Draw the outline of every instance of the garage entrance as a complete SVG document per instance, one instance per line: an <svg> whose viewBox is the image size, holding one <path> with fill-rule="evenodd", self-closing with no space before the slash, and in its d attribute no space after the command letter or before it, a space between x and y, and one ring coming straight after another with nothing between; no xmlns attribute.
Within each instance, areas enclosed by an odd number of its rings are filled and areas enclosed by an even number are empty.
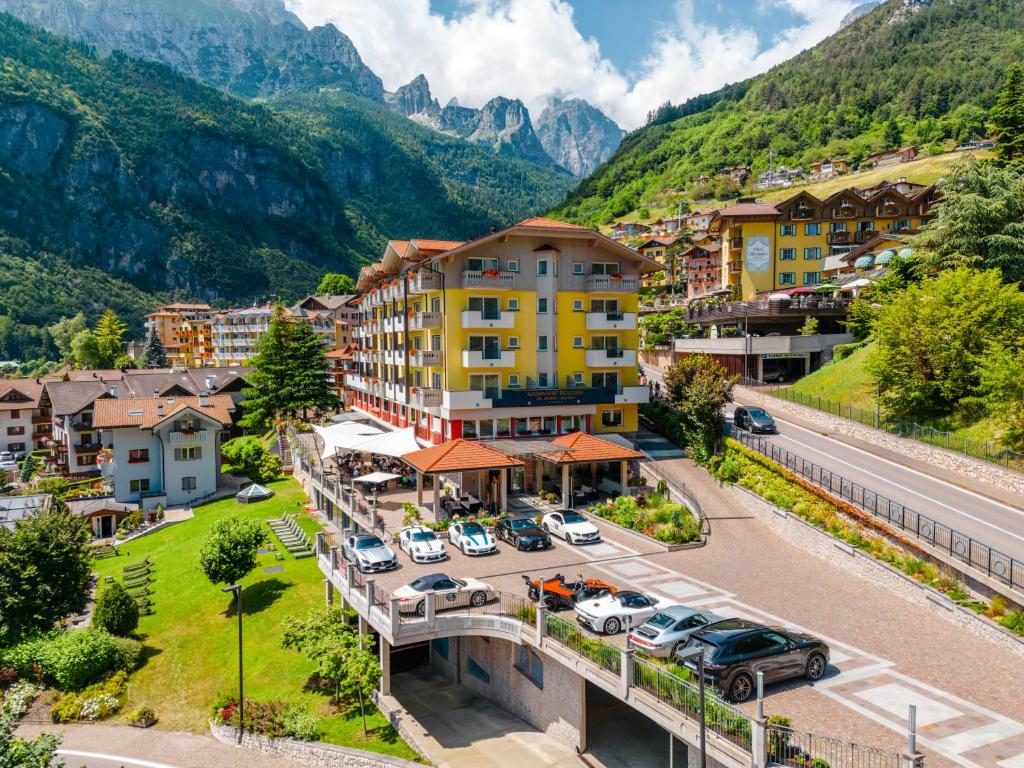
<svg viewBox="0 0 1024 768"><path fill-rule="evenodd" d="M391 675L403 673L422 667L426 667L429 663L429 642L422 642L398 646L392 646L390 651L391 655Z"/></svg>
<svg viewBox="0 0 1024 768"><path fill-rule="evenodd" d="M604 768L684 768L689 765L687 745L675 738L654 722L628 705L588 681L586 685L586 709L587 757ZM697 750L691 750L693 759L698 759Z"/></svg>

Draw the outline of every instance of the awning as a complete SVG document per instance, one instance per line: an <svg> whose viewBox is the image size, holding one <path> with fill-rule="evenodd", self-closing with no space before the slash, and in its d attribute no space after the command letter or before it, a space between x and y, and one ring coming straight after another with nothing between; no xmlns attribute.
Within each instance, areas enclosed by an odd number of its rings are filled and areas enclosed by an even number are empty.
<svg viewBox="0 0 1024 768"><path fill-rule="evenodd" d="M364 442L368 439L382 434L382 430L376 427L358 423L346 422L326 427L315 426L314 430L323 443L321 457L326 458L340 452L349 452L355 450L359 443Z"/></svg>
<svg viewBox="0 0 1024 768"><path fill-rule="evenodd" d="M402 430L387 432L367 438L356 446L355 450L359 452L365 452L394 457L400 457L406 454L422 449L415 437L415 429L410 427Z"/></svg>
<svg viewBox="0 0 1024 768"><path fill-rule="evenodd" d="M352 479L353 484L357 482L363 483L381 484L400 477L400 475L378 471Z"/></svg>

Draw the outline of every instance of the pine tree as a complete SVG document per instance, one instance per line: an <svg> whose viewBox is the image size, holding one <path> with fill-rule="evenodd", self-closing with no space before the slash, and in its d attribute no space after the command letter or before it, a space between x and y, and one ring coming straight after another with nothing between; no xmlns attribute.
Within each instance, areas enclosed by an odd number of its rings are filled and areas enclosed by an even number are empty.
<svg viewBox="0 0 1024 768"><path fill-rule="evenodd" d="M151 327L147 334L140 367L150 369L167 368L169 365L165 349L158 335Z"/></svg>
<svg viewBox="0 0 1024 768"><path fill-rule="evenodd" d="M268 329L256 344L257 353L250 362L253 369L248 378L251 387L244 389L243 416L238 423L248 429L266 429L279 414L293 411L292 399L295 325L282 305L278 305L274 309Z"/></svg>
<svg viewBox="0 0 1024 768"><path fill-rule="evenodd" d="M122 352L123 337L128 327L119 318L113 310L107 309L100 318L93 333L96 340L98 351L98 361L101 367L108 368L113 366L115 361L119 358Z"/></svg>
<svg viewBox="0 0 1024 768"><path fill-rule="evenodd" d="M20 479L22 483L28 483L32 477L39 469L39 465L37 459L33 454L29 453L22 464L20 475Z"/></svg>
<svg viewBox="0 0 1024 768"><path fill-rule="evenodd" d="M295 323L292 352L292 385L290 394L293 409L302 409L304 421L310 409L325 410L335 406L337 401L328 376L328 363L325 357L324 344L313 328L311 324L300 320Z"/></svg>
<svg viewBox="0 0 1024 768"><path fill-rule="evenodd" d="M886 149L899 149L902 145L902 132L895 117L891 117L885 127L884 140Z"/></svg>
<svg viewBox="0 0 1024 768"><path fill-rule="evenodd" d="M995 127L997 143L996 150L997 156L1003 163L1024 158L1024 66L1014 65L1009 70L1005 84L997 100L990 113L991 120Z"/></svg>

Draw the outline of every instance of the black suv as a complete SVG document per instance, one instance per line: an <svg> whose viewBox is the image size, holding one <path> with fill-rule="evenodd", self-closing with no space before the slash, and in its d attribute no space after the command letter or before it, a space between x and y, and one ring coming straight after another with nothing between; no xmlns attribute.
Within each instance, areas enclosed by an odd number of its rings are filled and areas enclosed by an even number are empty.
<svg viewBox="0 0 1024 768"><path fill-rule="evenodd" d="M530 518L501 518L495 526L495 533L496 537L514 545L518 550L546 549L552 546L551 537Z"/></svg>
<svg viewBox="0 0 1024 768"><path fill-rule="evenodd" d="M777 434L778 430L773 418L764 409L757 407L737 407L734 412L733 422L736 427L745 429L753 433L761 432Z"/></svg>
<svg viewBox="0 0 1024 768"><path fill-rule="evenodd" d="M828 666L829 648L825 642L809 635L767 626L740 619L729 619L712 624L693 634L679 654L695 647L704 646L705 680L734 702L742 702L751 698L755 691L756 672L762 671L766 684L803 676L813 681L823 677ZM698 660L691 658L680 660L688 668L696 673Z"/></svg>

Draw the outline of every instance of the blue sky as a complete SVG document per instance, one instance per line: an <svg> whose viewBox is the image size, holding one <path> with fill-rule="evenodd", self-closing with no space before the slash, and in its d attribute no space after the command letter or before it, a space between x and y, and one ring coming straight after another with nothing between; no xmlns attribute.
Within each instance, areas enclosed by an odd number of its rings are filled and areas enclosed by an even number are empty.
<svg viewBox="0 0 1024 768"><path fill-rule="evenodd" d="M768 69L833 33L857 0L286 0L288 6L310 25L332 22L352 39L365 62L383 79L385 88L392 90L423 73L441 104L454 97L464 105L478 107L497 95L521 99L536 115L552 96L585 98L629 130L643 123L646 113L665 101L676 103Z"/></svg>

